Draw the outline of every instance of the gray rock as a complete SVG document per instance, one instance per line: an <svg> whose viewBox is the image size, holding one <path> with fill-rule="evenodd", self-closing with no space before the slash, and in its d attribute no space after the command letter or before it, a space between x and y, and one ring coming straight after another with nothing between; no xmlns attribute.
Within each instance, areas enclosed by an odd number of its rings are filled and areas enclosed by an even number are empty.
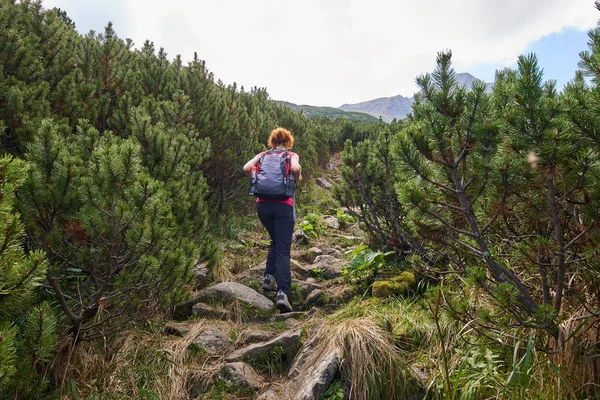
<svg viewBox="0 0 600 400"><path fill-rule="evenodd" d="M277 314L273 315L270 319L270 321L274 322L279 321L283 321L287 320L291 318L301 317L305 317L307 313L303 312L288 312L290 313Z"/></svg>
<svg viewBox="0 0 600 400"><path fill-rule="evenodd" d="M192 315L196 317L211 319L221 319L227 316L228 310L222 307L216 307L212 306L202 303L195 303L192 308Z"/></svg>
<svg viewBox="0 0 600 400"><path fill-rule="evenodd" d="M308 277L307 281L304 281L292 280L292 282L296 284L301 291L304 298L305 298L313 291L322 287L318 283L317 285L316 280L313 279L313 281L308 281L308 279L312 279Z"/></svg>
<svg viewBox="0 0 600 400"><path fill-rule="evenodd" d="M297 400L315 400L324 394L331 384L340 366L342 357L339 349L333 349L324 353L315 361L309 365L303 374L298 375L295 381L291 385L296 389L292 399Z"/></svg>
<svg viewBox="0 0 600 400"><path fill-rule="evenodd" d="M182 337L186 336L189 333L190 329L190 325L184 323L170 322L172 323L167 323L164 328L164 332L165 334L177 336Z"/></svg>
<svg viewBox="0 0 600 400"><path fill-rule="evenodd" d="M312 329L308 340L304 343L296 356L293 361L290 367L288 374L288 378L293 379L297 377L301 373L302 369L311 358L313 358L319 339L320 328L321 327L317 326Z"/></svg>
<svg viewBox="0 0 600 400"><path fill-rule="evenodd" d="M209 327L201 332L194 340L193 345L199 346L205 350L211 355L221 354L224 350L231 346L231 341L229 337L226 333L219 329L214 327Z"/></svg>
<svg viewBox="0 0 600 400"><path fill-rule="evenodd" d="M199 264L201 265L196 265L194 268L194 273L196 278L195 281L195 286L198 290L199 289L206 286L209 282L209 278L208 277L209 273L208 269L205 264Z"/></svg>
<svg viewBox="0 0 600 400"><path fill-rule="evenodd" d="M299 261L292 259L290 261L290 265L292 276L292 278L299 279L304 279L309 276L311 268L312 267L302 265Z"/></svg>
<svg viewBox="0 0 600 400"><path fill-rule="evenodd" d="M316 179L316 184L321 187L325 189L330 189L332 188L332 184L326 179L321 177Z"/></svg>
<svg viewBox="0 0 600 400"><path fill-rule="evenodd" d="M322 250L322 254L331 256L339 259L341 256L341 251L337 249L333 248L323 248Z"/></svg>
<svg viewBox="0 0 600 400"><path fill-rule="evenodd" d="M313 248L310 248L305 252L303 256L303 260L307 262L312 264L316 258L317 257L323 254L323 252L320 248L316 247L311 247Z"/></svg>
<svg viewBox="0 0 600 400"><path fill-rule="evenodd" d="M231 362L238 361L244 359L253 359L278 346L282 347L287 354L291 354L295 352L298 346L301 333L299 329L294 331L287 331L272 339L266 342L256 343L237 350L230 354L225 359L226 361Z"/></svg>
<svg viewBox="0 0 600 400"><path fill-rule="evenodd" d="M282 399L273 389L269 389L256 398L256 400L282 400Z"/></svg>
<svg viewBox="0 0 600 400"><path fill-rule="evenodd" d="M285 324L288 329L293 329L299 326L301 322L294 318L290 318L284 321Z"/></svg>
<svg viewBox="0 0 600 400"><path fill-rule="evenodd" d="M248 331L243 331L240 335L239 341L244 344L247 344L261 342L269 340L274 337L274 333L268 331L260 330L246 330Z"/></svg>
<svg viewBox="0 0 600 400"><path fill-rule="evenodd" d="M263 312L267 312L272 311L274 304L271 300L260 294L254 290L246 286L236 282L222 282L199 292L195 297L196 302L207 299L226 300L237 300Z"/></svg>
<svg viewBox="0 0 600 400"><path fill-rule="evenodd" d="M305 282L308 283L315 283L319 282L315 279L316 278L310 277L306 279Z"/></svg>
<svg viewBox="0 0 600 400"><path fill-rule="evenodd" d="M305 307L317 306L321 306L325 305L327 298L326 292L321 289L317 289L313 291L306 298L304 303Z"/></svg>
<svg viewBox="0 0 600 400"><path fill-rule="evenodd" d="M241 283L245 285L249 284L251 282L257 282L262 284L263 279L266 266L266 262L261 263L237 275L234 279L235 282Z"/></svg>
<svg viewBox="0 0 600 400"><path fill-rule="evenodd" d="M330 255L321 255L316 258L314 263L312 265L312 269L317 268L322 271L325 278L328 279L334 279L342 275L342 267L348 263Z"/></svg>
<svg viewBox="0 0 600 400"><path fill-rule="evenodd" d="M302 229L298 229L293 232L292 240L294 243L298 243L304 241L305 239Z"/></svg>
<svg viewBox="0 0 600 400"><path fill-rule="evenodd" d="M323 224L327 227L334 229L339 229L339 223L336 217L334 216L329 215L321 216L321 220Z"/></svg>
<svg viewBox="0 0 600 400"><path fill-rule="evenodd" d="M219 379L228 382L232 388L249 388L260 389L264 383L263 379L251 366L243 362L235 362L227 364L222 367L218 376Z"/></svg>

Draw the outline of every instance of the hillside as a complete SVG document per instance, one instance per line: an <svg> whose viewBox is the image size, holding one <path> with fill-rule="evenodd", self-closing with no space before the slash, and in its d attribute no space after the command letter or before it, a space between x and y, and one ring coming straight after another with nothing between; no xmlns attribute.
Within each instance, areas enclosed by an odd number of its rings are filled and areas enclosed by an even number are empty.
<svg viewBox="0 0 600 400"><path fill-rule="evenodd" d="M359 121L367 123L378 123L378 117L375 117L371 114L364 111L342 110L337 108L305 105L296 105L296 104L284 101L274 101L278 104L286 106L296 111L303 110L304 115L310 118L327 117L331 119L340 118L345 118L349 120Z"/></svg>
<svg viewBox="0 0 600 400"><path fill-rule="evenodd" d="M384 121L389 122L395 119L402 119L410 112L414 101L414 97L406 97L399 95L391 97L383 97L372 100L354 104L345 104L339 107L342 110L352 112L361 112L369 114L376 118L382 117ZM456 73L456 80L458 85L469 87L478 79L468 73ZM487 91L490 92L493 84L487 82Z"/></svg>

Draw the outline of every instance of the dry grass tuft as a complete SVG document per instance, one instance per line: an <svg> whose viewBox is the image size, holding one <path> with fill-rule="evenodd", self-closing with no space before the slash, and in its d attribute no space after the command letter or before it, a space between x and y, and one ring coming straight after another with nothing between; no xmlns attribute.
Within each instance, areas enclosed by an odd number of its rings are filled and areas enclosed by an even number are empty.
<svg viewBox="0 0 600 400"><path fill-rule="evenodd" d="M335 349L339 350L342 355L341 373L344 380L350 384L349 395L351 400L392 399L404 399L410 397L411 391L408 382L407 368L403 363L390 335L378 326L371 318L357 318L340 321L333 321L319 330L318 344L314 353L304 366L305 371L300 372L300 376L306 373L307 368L316 362L319 358Z"/></svg>
<svg viewBox="0 0 600 400"><path fill-rule="evenodd" d="M205 355L190 352L189 347L202 330L209 326L215 326L215 321L200 320L190 325L190 332L183 337L157 335L152 333L126 332L111 342L109 347L106 343L102 346L92 343L80 343L73 349L65 342L54 362L53 369L57 382L62 382L63 389L59 397L64 400L73 398L72 381L80 397L132 399L151 398L182 400L189 398L191 386L200 386L209 381L221 365L220 360L212 359ZM231 323L219 322L222 327L230 328Z"/></svg>
<svg viewBox="0 0 600 400"><path fill-rule="evenodd" d="M585 395L594 397L600 394L600 389L597 384L600 380L600 344L598 337L600 331L598 327L600 321L598 317L591 315L584 310L563 321L559 326L559 335L554 345L555 349L552 358L555 365L568 373L563 376L573 388L581 388Z"/></svg>

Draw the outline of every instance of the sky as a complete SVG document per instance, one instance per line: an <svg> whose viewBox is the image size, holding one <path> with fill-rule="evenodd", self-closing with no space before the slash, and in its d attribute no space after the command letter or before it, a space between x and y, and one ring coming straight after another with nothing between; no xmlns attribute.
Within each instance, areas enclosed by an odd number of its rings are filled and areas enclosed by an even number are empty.
<svg viewBox="0 0 600 400"><path fill-rule="evenodd" d="M466 72L492 83L496 69L515 66L519 55L532 52L537 54L546 79L555 79L560 87L574 76L581 51L587 49L587 31L597 26L600 15L591 0L270 0L43 0L44 8L58 7L66 11L82 35L90 31L102 32L109 20L120 38L132 38L135 47L141 47L147 38L158 48L163 47L171 59L179 53L186 64L196 52L216 78L227 84L235 82L247 90L253 87L266 87L271 98L301 104L338 107L345 103L354 103L401 94L410 97L416 92L415 77L434 69L437 52L449 49L453 51L453 66L457 72Z"/></svg>

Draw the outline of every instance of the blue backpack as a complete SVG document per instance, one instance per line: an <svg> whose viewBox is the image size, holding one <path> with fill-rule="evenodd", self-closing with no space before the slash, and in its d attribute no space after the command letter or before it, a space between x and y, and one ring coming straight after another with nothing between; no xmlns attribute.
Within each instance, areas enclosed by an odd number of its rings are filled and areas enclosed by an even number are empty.
<svg viewBox="0 0 600 400"><path fill-rule="evenodd" d="M251 177L250 194L264 200L285 200L294 196L295 183L293 174L290 174L290 164L291 158L288 152L284 150L277 150L273 149L262 153L257 166L257 170Z"/></svg>

